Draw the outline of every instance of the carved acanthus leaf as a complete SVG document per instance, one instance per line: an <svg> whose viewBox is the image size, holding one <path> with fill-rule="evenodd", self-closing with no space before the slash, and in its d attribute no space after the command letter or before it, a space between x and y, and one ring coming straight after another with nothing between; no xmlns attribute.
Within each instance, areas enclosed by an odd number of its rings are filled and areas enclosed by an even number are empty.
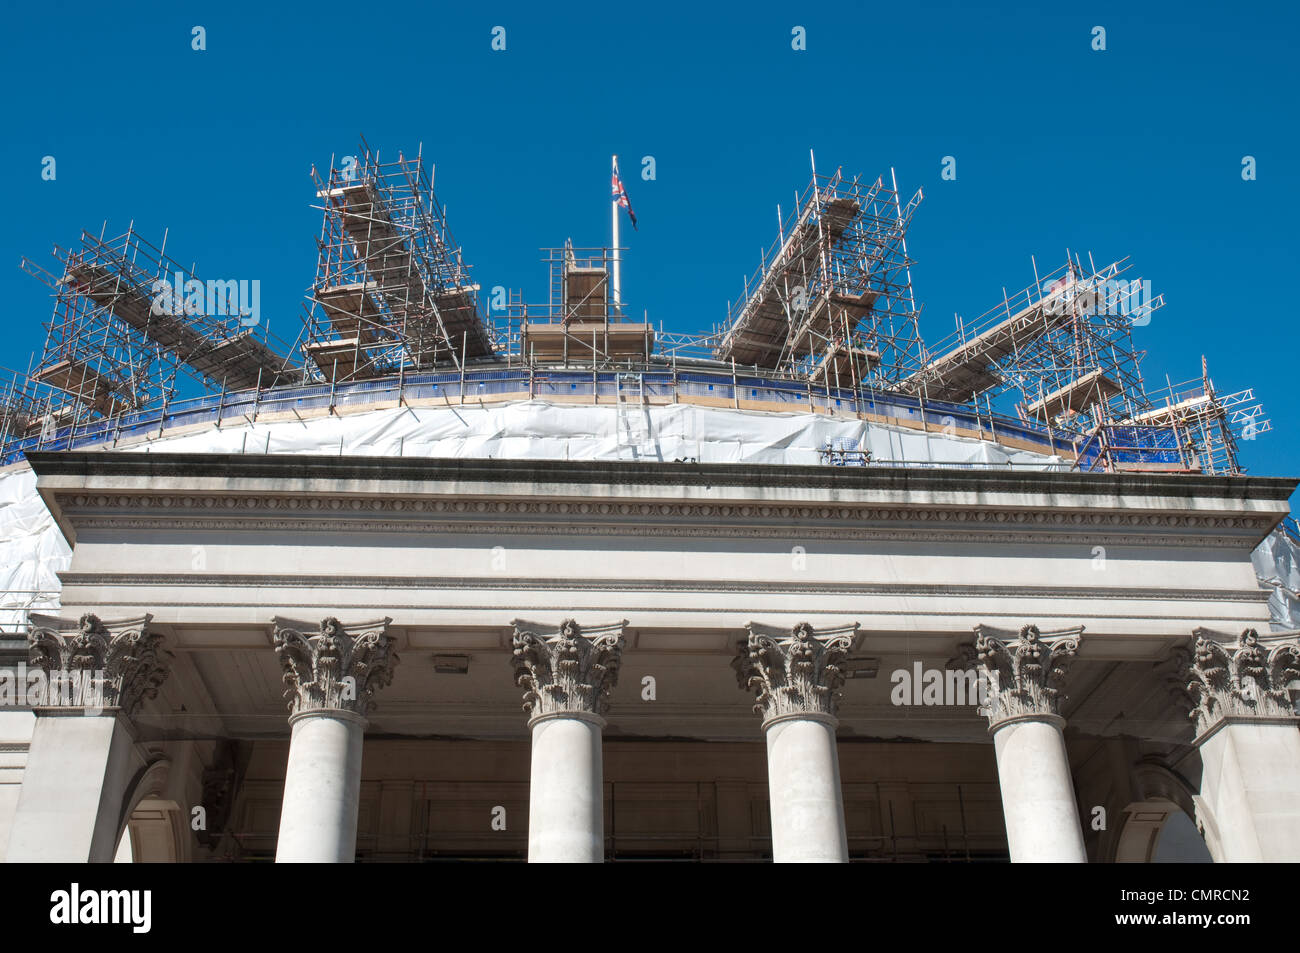
<svg viewBox="0 0 1300 953"><path fill-rule="evenodd" d="M62 693L64 700L60 702L59 681L82 697L73 700L71 707L118 709L128 715L134 714L144 702L157 696L160 686L166 679L172 654L165 650L162 636L149 630L151 616L105 623L96 615L88 613L81 616L75 629L35 628L28 634L29 664L45 671L50 707L66 707L66 688Z"/></svg>
<svg viewBox="0 0 1300 953"><path fill-rule="evenodd" d="M1288 684L1300 679L1300 640L1294 635L1276 640L1261 638L1255 629L1246 629L1234 640L1203 628L1194 629L1195 640L1190 653L1174 653L1187 680L1185 693L1179 693L1199 736L1226 718L1243 719L1294 719L1296 713L1288 691Z"/></svg>
<svg viewBox="0 0 1300 953"><path fill-rule="evenodd" d="M585 629L571 618L553 628L516 620L512 645L516 684L524 688L523 707L532 720L542 716L568 713L601 716L607 711L609 691L616 685L625 640L623 634L627 620Z"/></svg>
<svg viewBox="0 0 1300 953"><path fill-rule="evenodd" d="M983 668L989 679L989 700L986 713L992 728L1009 719L1030 716L1060 716L1060 702L1065 698L1064 685L1069 666L1075 657L1083 630L1082 626L1044 634L1033 624L1021 626L1018 635L982 625L975 627L976 639L972 651L969 647L965 653L972 663Z"/></svg>
<svg viewBox="0 0 1300 953"><path fill-rule="evenodd" d="M316 711L345 711L364 716L375 707L374 694L391 682L393 671L399 660L387 631L391 619L385 618L376 622L345 626L337 618L328 617L321 621L319 632L308 634L294 626L277 624L274 634L274 645L283 670L284 694L290 712L294 714Z"/></svg>
<svg viewBox="0 0 1300 953"><path fill-rule="evenodd" d="M778 717L796 715L835 716L844 679L840 666L854 646L858 624L817 630L807 622L800 622L787 632L754 623L748 625L749 636L738 643L738 652L732 663L741 689L754 690L756 697L755 710L766 722Z"/></svg>

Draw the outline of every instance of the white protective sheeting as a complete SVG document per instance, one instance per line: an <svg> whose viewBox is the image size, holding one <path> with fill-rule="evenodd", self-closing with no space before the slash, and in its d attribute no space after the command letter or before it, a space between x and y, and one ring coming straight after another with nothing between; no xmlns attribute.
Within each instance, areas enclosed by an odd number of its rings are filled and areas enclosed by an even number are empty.
<svg viewBox="0 0 1300 953"><path fill-rule="evenodd" d="M121 448L121 452L149 452L319 454L507 459L644 460L824 465L821 449L868 450L879 465L903 461L912 466L975 466L1068 469L1058 458L1008 449L989 442L811 414L773 414L679 404L649 407L558 405L536 400L489 407L406 407L342 416L236 425L158 438ZM36 491L32 471L19 467L0 476L0 621L7 630L25 622L25 608L57 608L58 572L69 567L70 551ZM1262 585L1274 589L1273 610L1275 623L1300 627L1296 596L1297 549L1276 532L1254 554Z"/></svg>
<svg viewBox="0 0 1300 953"><path fill-rule="evenodd" d="M1252 552L1252 562L1262 587L1272 590L1269 601L1270 612L1273 628L1289 630L1300 629L1300 545L1279 526Z"/></svg>
<svg viewBox="0 0 1300 953"><path fill-rule="evenodd" d="M71 553L47 508L35 491L35 474L25 467L0 475L0 631L13 631L26 624L28 608L57 608L60 584L55 574L69 566Z"/></svg>
<svg viewBox="0 0 1300 953"><path fill-rule="evenodd" d="M820 465L820 449L830 445L840 450L868 449L878 462L906 460L910 463L1058 466L1041 454L1007 450L991 443L810 414L773 414L679 404L649 407L558 405L536 400L491 407L398 408L355 415L229 427L132 446L136 452L155 448L169 452L325 453L417 457L602 460L633 459Z"/></svg>

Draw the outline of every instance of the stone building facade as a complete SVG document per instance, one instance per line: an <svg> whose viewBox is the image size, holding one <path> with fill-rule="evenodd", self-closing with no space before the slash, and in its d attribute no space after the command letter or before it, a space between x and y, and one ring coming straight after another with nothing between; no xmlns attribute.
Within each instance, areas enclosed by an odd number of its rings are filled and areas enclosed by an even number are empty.
<svg viewBox="0 0 1300 953"><path fill-rule="evenodd" d="M1273 632L1249 554L1286 513L1296 481L1243 477L675 463L402 459L342 456L68 452L30 454L40 493L74 551L57 614L34 618L29 638L6 646L5 665L50 673L94 672L97 704L36 704L0 712L0 848L7 860L628 860L1141 861L1169 857L1300 861L1300 737L1293 694L1300 672L1296 632Z"/></svg>

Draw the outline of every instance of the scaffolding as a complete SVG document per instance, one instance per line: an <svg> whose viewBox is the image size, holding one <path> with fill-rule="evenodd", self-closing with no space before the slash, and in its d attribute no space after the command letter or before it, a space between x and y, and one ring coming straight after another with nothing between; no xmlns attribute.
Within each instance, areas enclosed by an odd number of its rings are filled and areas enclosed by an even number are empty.
<svg viewBox="0 0 1300 953"><path fill-rule="evenodd" d="M794 212L779 221L777 242L763 255L758 271L745 281L741 298L730 309L726 326L719 329L715 356L720 360L801 375L837 386L890 386L921 367L922 344L906 246L906 229L923 196L919 189L904 206L895 181L847 179L839 169L831 176L819 176L814 170L810 184L796 200Z"/></svg>
<svg viewBox="0 0 1300 953"><path fill-rule="evenodd" d="M40 406L38 400L32 393L33 387L26 375L6 369L0 369L0 449L29 435L34 424L40 417Z"/></svg>
<svg viewBox="0 0 1300 953"><path fill-rule="evenodd" d="M901 391L931 400L964 403L1005 397L1014 402L1017 415L1072 434L1091 434L1099 425L1129 418L1149 407L1140 372L1141 353L1132 344L1132 327L1148 323L1151 313L1163 305L1163 296L1150 296L1149 283L1120 277L1130 269L1126 258L1099 269L1067 253L1065 265L1046 275L1039 275L1035 264L1035 283L1009 296L1004 289L1002 302L969 324L958 317L956 332L938 346L922 368L901 382Z"/></svg>
<svg viewBox="0 0 1300 953"><path fill-rule="evenodd" d="M399 153L395 161L384 163L362 138L358 155L345 157L337 168L333 159L324 179L313 166L312 175L323 215L316 276L310 294L306 354L318 377L333 381L374 378L396 373L494 357L497 350L461 252L448 231L445 210L433 193L431 173L424 167L421 148L413 159Z"/></svg>
<svg viewBox="0 0 1300 953"><path fill-rule="evenodd" d="M301 376L272 344L268 326L248 303L255 298L247 281L200 281L192 267L183 266L165 254L166 235L158 248L138 236L132 224L124 234L108 239L83 231L76 249L53 248L58 268L53 272L24 257L21 267L54 290L55 303L41 354L10 395L10 406L31 412L27 430L55 428L82 418L105 418L165 404L177 395L178 380L190 380L209 392L276 386Z"/></svg>
<svg viewBox="0 0 1300 953"><path fill-rule="evenodd" d="M518 293L512 294L506 310L506 327L498 332L502 340L518 344L519 354L527 363L566 365L571 362L606 364L622 362L649 363L655 348L655 331L650 323L628 320L611 295L610 275L618 248L576 248L568 241L561 247L542 249L549 272L549 294L546 303L526 304Z"/></svg>
<svg viewBox="0 0 1300 953"><path fill-rule="evenodd" d="M1200 379L1170 386L1152 396L1150 408L1134 415L1123 423L1172 428L1177 435L1179 446L1189 469L1210 474L1232 474L1241 472L1238 462L1238 440L1250 441L1273 428L1252 387L1227 394L1218 394L1209 375L1206 358L1202 355L1202 374Z"/></svg>
<svg viewBox="0 0 1300 953"><path fill-rule="evenodd" d="M303 330L292 348L274 345L266 324L242 311L241 282L204 282L164 253L129 231L111 240L84 233L74 250L54 249L58 267L49 271L23 258L23 268L54 289L55 305L43 349L24 373L0 374L0 445L5 453L132 434L141 426L164 428L185 378L220 396L217 420L230 399L269 400L266 390L288 384L323 384L330 394L383 389L380 379L395 379L399 395L413 375L455 378L463 403L467 377L480 389L509 378L511 393L553 393L562 377L571 398L589 383L592 403L609 396L633 406L707 386L700 398L741 407L771 397L777 405L870 417L895 404L901 418L928 430L933 420L969 421L976 437L1006 438L1069 457L1077 469L1239 473L1238 444L1272 428L1252 390L1218 394L1203 363L1201 379L1148 396L1132 332L1164 304L1122 259L1100 268L1067 251L1064 265L1034 281L970 323L958 317L955 333L931 351L922 340L905 233L923 196L919 190L905 203L892 171L889 182L813 174L788 217L777 208L778 234L722 325L707 334L684 335L629 317L613 292L622 248L576 248L571 241L543 250L550 277L546 301L530 304L518 290L494 298L488 313L433 191L433 168L418 154L384 163L363 139L357 153L312 174L322 219L315 278L303 306ZM629 417L626 440L639 440Z"/></svg>

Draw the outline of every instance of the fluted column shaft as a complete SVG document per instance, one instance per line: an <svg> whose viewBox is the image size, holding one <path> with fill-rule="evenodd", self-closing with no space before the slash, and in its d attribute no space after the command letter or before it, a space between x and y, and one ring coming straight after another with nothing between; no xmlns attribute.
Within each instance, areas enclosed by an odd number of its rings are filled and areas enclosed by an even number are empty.
<svg viewBox="0 0 1300 953"><path fill-rule="evenodd" d="M755 712L762 716L767 751L773 862L845 863L849 859L835 731L837 700L843 677L838 666L851 648L858 625L818 631L805 622L783 631L751 622L748 639L741 641L734 664L741 687L756 691Z"/></svg>
<svg viewBox="0 0 1300 953"><path fill-rule="evenodd" d="M365 716L374 706L374 694L391 681L392 671L398 660L386 631L388 620L346 627L333 617L324 619L317 634L305 634L298 626L277 624L274 644L282 665L290 714L291 736L275 862L351 863L355 860Z"/></svg>
<svg viewBox="0 0 1300 953"><path fill-rule="evenodd" d="M1077 650L1082 627L1042 636L1036 626L1024 626L1015 638L998 638L999 631L980 625L970 659L982 666L989 682L988 717L994 744L1011 862L1087 863L1087 857L1063 732L1065 721L1058 712L1067 668Z"/></svg>
<svg viewBox="0 0 1300 953"><path fill-rule="evenodd" d="M516 621L513 648L516 683L526 689L523 707L528 714L532 741L530 775L528 859L530 863L600 863L604 860L602 734L609 690L615 685L624 642L622 632L626 622L584 629L571 619L554 628Z"/></svg>

